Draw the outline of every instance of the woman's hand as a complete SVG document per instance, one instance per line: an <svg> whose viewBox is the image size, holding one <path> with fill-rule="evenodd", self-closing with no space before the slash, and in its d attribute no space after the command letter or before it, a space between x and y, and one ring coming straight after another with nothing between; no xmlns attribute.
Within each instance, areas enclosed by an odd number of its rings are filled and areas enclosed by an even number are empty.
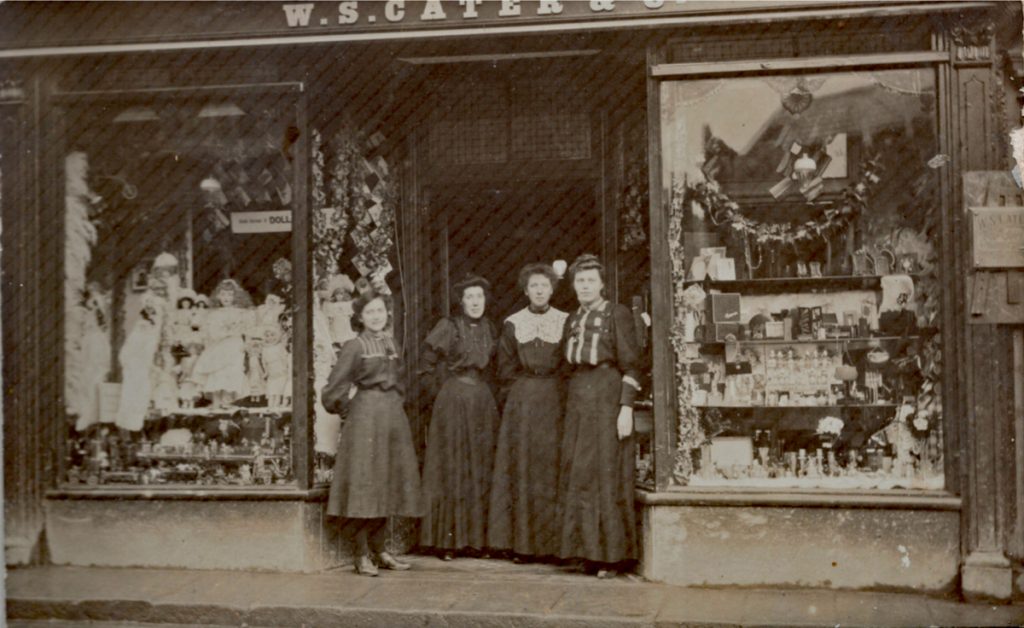
<svg viewBox="0 0 1024 628"><path fill-rule="evenodd" d="M633 412L633 408L626 406L621 406L617 421L617 431L618 439L622 440L629 437L632 434L634 422Z"/></svg>

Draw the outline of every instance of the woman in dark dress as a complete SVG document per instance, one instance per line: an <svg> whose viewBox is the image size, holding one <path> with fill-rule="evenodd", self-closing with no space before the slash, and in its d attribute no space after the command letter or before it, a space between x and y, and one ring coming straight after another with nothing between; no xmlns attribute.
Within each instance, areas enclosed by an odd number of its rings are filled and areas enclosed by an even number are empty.
<svg viewBox="0 0 1024 628"><path fill-rule="evenodd" d="M384 549L386 516L418 517L422 514L420 484L417 460L408 420L404 412L401 359L391 334L385 331L389 318L386 300L371 293L357 299L353 304L353 328L361 332L342 346L336 363L322 392L323 405L330 412L348 416L340 433L327 511L328 515L349 519L347 524L356 528L356 571L362 575L377 576L377 567L370 556L371 549L381 567L396 570L409 570L409 564L400 561ZM349 395L354 387L357 391L354 396Z"/></svg>
<svg viewBox="0 0 1024 628"><path fill-rule="evenodd" d="M564 331L566 359L573 369L568 388L559 484L559 557L584 560L589 571L603 578L615 572L611 569L619 563L636 559L637 547L634 514L634 477L635 471L632 405L638 389L638 348L630 312L627 308L604 300L604 268L594 255L581 255L569 269L580 306L567 320Z"/></svg>
<svg viewBox="0 0 1024 628"><path fill-rule="evenodd" d="M498 437L488 519L488 539L490 547L511 551L520 556L553 556L558 552L556 518L560 439L563 407L557 369L561 362L562 334L567 314L550 306L550 299L557 280L554 270L546 264L530 264L520 272L519 285L529 299L529 305L505 320L498 345L499 382L508 389Z"/></svg>
<svg viewBox="0 0 1024 628"><path fill-rule="evenodd" d="M496 333L492 322L484 317L490 284L479 276L469 276L455 285L452 295L460 308L460 314L440 320L426 338L421 373L432 373L443 382L433 404L423 473L425 512L421 527L421 546L441 551L446 560L450 560L456 551L469 548L479 550L486 546L485 532L498 412L489 382L496 346Z"/></svg>

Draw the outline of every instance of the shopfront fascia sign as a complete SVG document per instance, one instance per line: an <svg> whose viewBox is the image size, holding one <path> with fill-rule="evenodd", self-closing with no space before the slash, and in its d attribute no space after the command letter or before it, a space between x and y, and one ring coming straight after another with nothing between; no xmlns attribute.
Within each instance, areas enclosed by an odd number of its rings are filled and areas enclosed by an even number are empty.
<svg viewBox="0 0 1024 628"><path fill-rule="evenodd" d="M236 212L231 214L231 224L232 232L236 234L246 234L288 232L292 231L292 216L290 211L261 211L259 212Z"/></svg>
<svg viewBox="0 0 1024 628"><path fill-rule="evenodd" d="M972 257L974 267L978 269L1024 269L1024 207L971 207L970 211L972 240Z"/></svg>
<svg viewBox="0 0 1024 628"><path fill-rule="evenodd" d="M662 18L792 11L848 6L852 3L829 0L369 0L256 2L242 0L229 2L87 2L65 3L42 2L0 3L0 52L27 48L158 43L183 43L193 41L346 35L414 31L577 24L599 21L615 22ZM868 4L874 8L896 0L879 0Z"/></svg>
<svg viewBox="0 0 1024 628"><path fill-rule="evenodd" d="M564 19L578 19L666 14L677 12L683 9L687 12L726 8L723 3L693 0L396 0L360 1L353 0L336 2L282 2L284 24L291 28L311 28L335 26L377 25L416 26L463 26L528 21L536 23ZM742 9L744 5L759 4L747 2L733 2L732 9Z"/></svg>

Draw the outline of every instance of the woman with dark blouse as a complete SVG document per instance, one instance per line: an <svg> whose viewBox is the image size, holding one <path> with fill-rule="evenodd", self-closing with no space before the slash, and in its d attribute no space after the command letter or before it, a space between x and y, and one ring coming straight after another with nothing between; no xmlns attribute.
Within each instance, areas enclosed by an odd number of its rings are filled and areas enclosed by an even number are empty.
<svg viewBox="0 0 1024 628"><path fill-rule="evenodd" d="M460 314L440 320L426 338L421 373L432 373L443 382L433 404L423 475L425 512L421 527L421 546L438 550L450 561L456 551L468 548L481 549L487 545L485 532L498 412L489 382L496 346L496 333L492 322L484 316L490 285L484 278L470 275L454 286L453 295L459 304Z"/></svg>
<svg viewBox="0 0 1024 628"><path fill-rule="evenodd" d="M371 293L353 302L353 328L361 332L343 345L322 394L323 405L329 412L347 416L340 435L327 511L328 515L349 519L356 527L356 571L363 575L377 576L377 568L370 556L371 549L381 567L397 570L409 569L409 564L399 561L384 549L386 516L419 517L422 513L418 465L408 420L403 409L402 369L400 356L391 334L385 331L389 319L386 300Z"/></svg>
<svg viewBox="0 0 1024 628"><path fill-rule="evenodd" d="M559 484L559 557L584 560L589 571L603 577L610 575L615 564L635 560L637 547L634 514L634 477L635 471L632 406L639 387L639 351L630 312L625 306L611 303L603 298L604 268L594 255L582 255L570 266L570 274L580 306L567 318L564 330L564 356L573 369L568 388Z"/></svg>
<svg viewBox="0 0 1024 628"><path fill-rule="evenodd" d="M558 552L556 518L560 439L563 407L559 374L562 334L567 314L550 306L550 301L557 279L554 270L546 264L530 264L520 271L519 285L529 300L529 305L506 319L498 343L499 382L508 389L498 437L488 517L488 539L490 547L511 551L520 556L553 556Z"/></svg>

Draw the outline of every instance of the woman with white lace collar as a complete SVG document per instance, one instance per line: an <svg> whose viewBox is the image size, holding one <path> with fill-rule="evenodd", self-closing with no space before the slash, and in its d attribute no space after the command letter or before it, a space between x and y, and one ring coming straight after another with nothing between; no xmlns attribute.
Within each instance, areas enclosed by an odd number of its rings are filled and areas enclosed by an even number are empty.
<svg viewBox="0 0 1024 628"><path fill-rule="evenodd" d="M563 402L560 372L563 327L568 314L549 305L557 280L556 272L547 264L529 264L519 273L519 286L529 300L528 306L505 319L498 345L499 382L507 392L496 449L488 521L488 543L492 548L512 551L520 558L530 556L554 556L557 552L556 503Z"/></svg>

